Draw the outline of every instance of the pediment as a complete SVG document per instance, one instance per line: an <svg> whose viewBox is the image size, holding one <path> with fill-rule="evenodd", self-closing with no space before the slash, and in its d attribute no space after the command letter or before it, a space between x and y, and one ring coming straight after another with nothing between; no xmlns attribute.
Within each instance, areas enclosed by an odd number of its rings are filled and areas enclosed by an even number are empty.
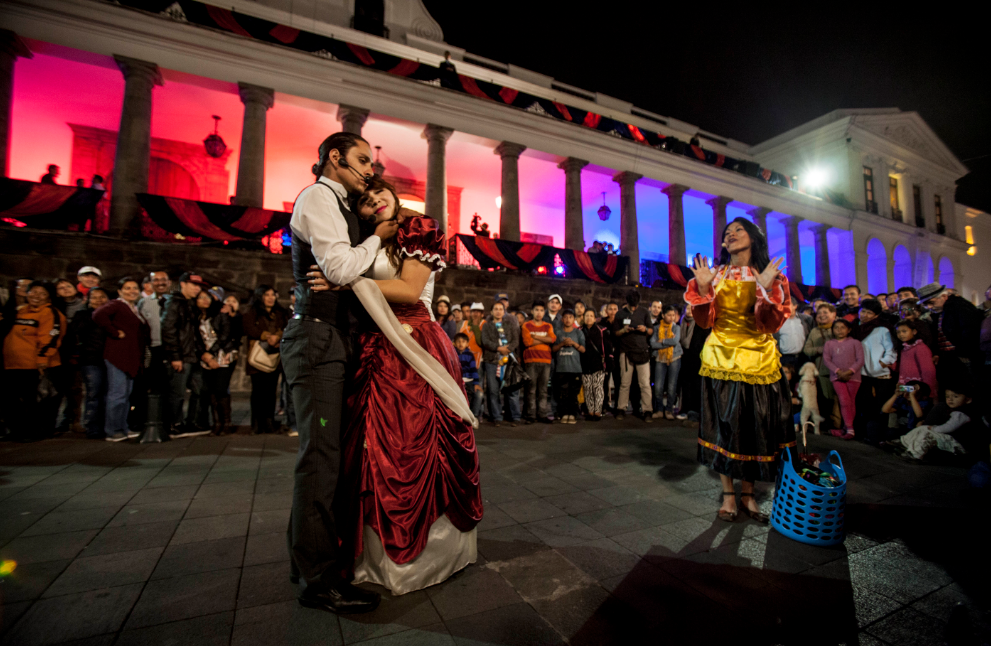
<svg viewBox="0 0 991 646"><path fill-rule="evenodd" d="M896 114L870 115L851 114L851 125L861 128L915 153L933 163L963 175L967 173L967 169L916 112L901 112Z"/></svg>

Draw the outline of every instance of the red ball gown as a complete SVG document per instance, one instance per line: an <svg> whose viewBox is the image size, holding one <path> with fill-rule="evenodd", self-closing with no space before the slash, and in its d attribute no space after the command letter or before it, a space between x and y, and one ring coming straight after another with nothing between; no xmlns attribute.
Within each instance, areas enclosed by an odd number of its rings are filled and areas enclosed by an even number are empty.
<svg viewBox="0 0 991 646"><path fill-rule="evenodd" d="M361 332L355 350L360 357L348 399L350 418L342 439L342 469L334 508L345 553L354 554L354 581L381 584L398 595L439 583L477 559L475 528L484 513L479 484L479 464L472 425L445 405L428 382L410 366L394 345L378 330ZM449 372L465 397L459 362L450 339L430 314L435 273L444 267L445 237L433 219L414 216L403 223L396 237L403 256L429 263L434 269L417 304L389 304L405 331ZM379 280L396 279L396 270L382 249L367 277Z"/></svg>

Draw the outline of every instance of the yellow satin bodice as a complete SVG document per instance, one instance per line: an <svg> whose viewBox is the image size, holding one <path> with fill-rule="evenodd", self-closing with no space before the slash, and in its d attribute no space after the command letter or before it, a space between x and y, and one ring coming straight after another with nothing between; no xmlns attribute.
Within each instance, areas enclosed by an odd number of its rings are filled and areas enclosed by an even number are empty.
<svg viewBox="0 0 991 646"><path fill-rule="evenodd" d="M755 315L757 282L724 279L716 285L714 305L718 318L713 322L712 330L702 350L700 375L722 380L743 381L750 384L769 384L777 382L781 377L779 352L772 334L757 332Z"/></svg>

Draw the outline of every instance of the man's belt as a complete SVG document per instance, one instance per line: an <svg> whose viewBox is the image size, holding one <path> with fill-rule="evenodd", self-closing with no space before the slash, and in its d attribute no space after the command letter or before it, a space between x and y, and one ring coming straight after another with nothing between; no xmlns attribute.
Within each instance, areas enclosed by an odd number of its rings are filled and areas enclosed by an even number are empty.
<svg viewBox="0 0 991 646"><path fill-rule="evenodd" d="M294 314L291 319L298 320L307 321L319 323L324 324L333 325L328 322L318 318L302 314Z"/></svg>

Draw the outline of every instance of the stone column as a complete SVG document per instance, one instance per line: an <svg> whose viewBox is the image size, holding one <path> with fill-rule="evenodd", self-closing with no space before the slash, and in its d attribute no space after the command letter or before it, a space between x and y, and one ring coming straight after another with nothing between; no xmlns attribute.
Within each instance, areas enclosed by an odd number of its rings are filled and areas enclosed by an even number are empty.
<svg viewBox="0 0 991 646"><path fill-rule="evenodd" d="M157 64L116 55L114 59L125 77L125 90L115 156L108 234L123 237L139 214L140 208L135 193L147 192L150 161L150 135L152 104L152 91L154 86L164 84Z"/></svg>
<svg viewBox="0 0 991 646"><path fill-rule="evenodd" d="M895 262L893 254L888 256L886 269L887 271L886 275L887 279L887 293L890 293L899 287L895 283L894 274Z"/></svg>
<svg viewBox="0 0 991 646"><path fill-rule="evenodd" d="M681 266L686 266L687 262L683 206L683 195L689 187L676 184L671 184L660 191L669 197L669 213L668 217L669 239L669 263Z"/></svg>
<svg viewBox="0 0 991 646"><path fill-rule="evenodd" d="M369 111L361 108L341 104L337 113L337 119L341 124L343 131L361 136L363 127L369 115Z"/></svg>
<svg viewBox="0 0 991 646"><path fill-rule="evenodd" d="M757 207L746 212L751 216L754 224L764 233L765 237L768 237L767 224L767 214L770 213L771 209L766 207Z"/></svg>
<svg viewBox="0 0 991 646"><path fill-rule="evenodd" d="M583 227L582 196L581 189L581 170L590 162L574 158L567 158L557 166L565 171L566 178L565 191L565 248L575 250L585 250Z"/></svg>
<svg viewBox="0 0 991 646"><path fill-rule="evenodd" d="M12 106L14 66L17 57L32 58L33 56L26 44L12 31L0 29L0 177L6 177L9 152L10 115Z"/></svg>
<svg viewBox="0 0 991 646"><path fill-rule="evenodd" d="M713 210L713 253L712 258L714 263L717 262L721 254L723 241L722 235L727 223L726 207L732 200L732 198L722 196L718 196L705 201Z"/></svg>
<svg viewBox="0 0 991 646"><path fill-rule="evenodd" d="M829 229L828 225L820 224L811 228L814 238L816 273L815 279L817 285L827 286L831 286L830 268L827 233Z"/></svg>
<svg viewBox="0 0 991 646"><path fill-rule="evenodd" d="M274 90L243 83L238 83L239 94L244 107L244 114L240 147L235 202L239 205L259 208L263 206L265 170L265 147L267 112L274 105Z"/></svg>
<svg viewBox="0 0 991 646"><path fill-rule="evenodd" d="M496 147L494 152L501 157L502 163L500 223L499 227L501 240L520 241L521 228L520 223L519 180L518 160L520 155L527 147L518 144L507 142L503 142Z"/></svg>
<svg viewBox="0 0 991 646"><path fill-rule="evenodd" d="M786 256L786 274L790 282L804 284L802 273L801 260L801 249L798 226L802 219L796 216L786 216L780 219L785 228Z"/></svg>
<svg viewBox="0 0 991 646"><path fill-rule="evenodd" d="M612 179L621 186L621 229L620 254L629 257L629 278L632 283L639 283L640 277L640 261L637 214L636 209L635 183L644 176L631 172L621 172Z"/></svg>
<svg viewBox="0 0 991 646"><path fill-rule="evenodd" d="M437 220L440 224L441 230L446 233L448 228L447 215L446 153L446 143L454 131L434 124L427 124L421 136L428 141L428 150L427 175L425 194L425 214Z"/></svg>

